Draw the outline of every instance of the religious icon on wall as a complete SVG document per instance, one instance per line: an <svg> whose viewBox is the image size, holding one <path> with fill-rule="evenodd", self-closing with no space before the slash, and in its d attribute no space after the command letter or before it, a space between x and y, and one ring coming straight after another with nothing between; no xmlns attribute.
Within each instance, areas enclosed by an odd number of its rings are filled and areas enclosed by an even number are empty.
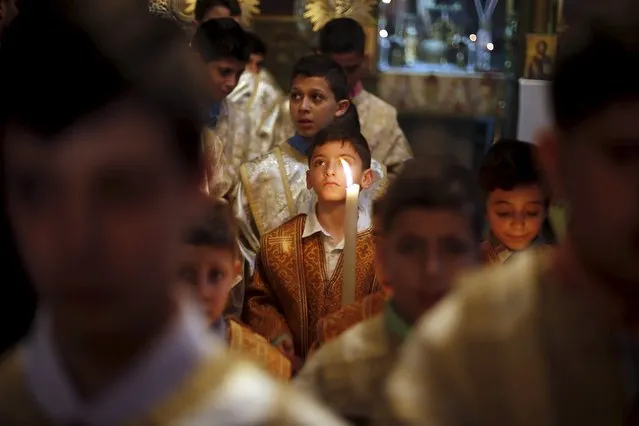
<svg viewBox="0 0 639 426"><path fill-rule="evenodd" d="M529 34L527 38L526 61L524 74L526 78L540 80L550 80L556 55L557 38L556 35L538 34Z"/></svg>

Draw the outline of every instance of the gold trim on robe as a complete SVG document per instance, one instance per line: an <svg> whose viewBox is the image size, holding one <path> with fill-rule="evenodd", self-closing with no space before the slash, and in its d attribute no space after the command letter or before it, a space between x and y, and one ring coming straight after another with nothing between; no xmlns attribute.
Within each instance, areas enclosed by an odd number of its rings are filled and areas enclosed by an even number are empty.
<svg viewBox="0 0 639 426"><path fill-rule="evenodd" d="M240 426L290 426L303 424L329 426L346 426L326 410L288 385L278 382L236 353L224 351L202 362L167 399L160 402L145 415L128 423L129 426L198 426L208 424L214 419L217 424L232 424ZM26 425L55 426L45 415L26 385L22 354L18 348L0 363L0 424L4 426L22 426Z"/></svg>
<svg viewBox="0 0 639 426"><path fill-rule="evenodd" d="M293 382L295 386L314 396L334 412L356 425L370 425L374 420L381 422L375 424L385 425L381 420L386 417L385 386L386 380L396 362L402 340L389 329L385 320L384 314L378 314L348 330L339 337L321 348L308 360Z"/></svg>
<svg viewBox="0 0 639 426"><path fill-rule="evenodd" d="M438 305L416 327L405 345L395 371L389 379L388 397L394 418L388 425L453 425L470 424L526 426L551 425L609 426L627 424L624 419L630 405L624 375L624 357L620 332L624 328L618 316L610 312L602 289L576 282L561 281L553 266L553 250L527 250L511 262L465 274L456 284L457 290Z"/></svg>
<svg viewBox="0 0 639 426"><path fill-rule="evenodd" d="M292 370L290 361L276 348L262 336L254 332L247 327L232 319L227 320L228 327L227 330L227 338L230 350L239 352L253 360L276 378L282 381L288 381L291 377Z"/></svg>
<svg viewBox="0 0 639 426"><path fill-rule="evenodd" d="M397 173L403 163L413 157L411 148L397 120L397 112L394 107L369 92L363 90L351 100L357 108L360 119L362 133L368 141L372 157L386 166L391 176Z"/></svg>
<svg viewBox="0 0 639 426"><path fill-rule="evenodd" d="M260 236L275 228L294 216L306 210L315 196L312 190L307 189L306 176L308 169L308 162L306 157L291 147L286 139L270 152L261 158L243 164L240 169L240 183L234 192L234 209L241 223L242 242L241 246L242 252L253 269L257 251L259 247ZM385 167L374 159L371 166L375 179L372 187L360 193L361 203L371 212L372 200L385 192L388 183Z"/></svg>
<svg viewBox="0 0 639 426"><path fill-rule="evenodd" d="M202 185L202 189L205 193L214 198L223 198L228 194L233 184L228 165L223 143L216 133L209 128L205 128L202 133L202 144L205 176Z"/></svg>
<svg viewBox="0 0 639 426"><path fill-rule="evenodd" d="M301 359L305 358L311 345L316 339L316 327L319 319L341 308L341 297L343 277L343 259L341 255L331 279L326 278L324 245L320 233L302 239L306 216L299 215L262 236L260 252L253 280L247 287L245 295L244 320L251 328L271 341L284 335L292 336L295 347L295 352ZM356 301L375 291L375 269L374 265L375 251L371 229L358 233L356 276Z"/></svg>
<svg viewBox="0 0 639 426"><path fill-rule="evenodd" d="M387 295L382 291L377 291L352 304L341 308L337 311L324 317L317 322L317 339L314 343L311 352L313 352L325 344L334 339L346 331L359 323L364 321L383 312L386 303Z"/></svg>

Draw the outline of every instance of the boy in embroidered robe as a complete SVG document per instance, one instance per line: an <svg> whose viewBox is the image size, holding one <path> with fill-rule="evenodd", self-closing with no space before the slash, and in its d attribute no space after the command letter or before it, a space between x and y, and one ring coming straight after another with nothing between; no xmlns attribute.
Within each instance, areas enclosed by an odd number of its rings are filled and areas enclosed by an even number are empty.
<svg viewBox="0 0 639 426"><path fill-rule="evenodd" d="M240 183L234 192L234 208L241 222L241 249L248 263L249 277L253 271L261 236L298 214L307 211L314 198L312 191L307 188L306 173L310 168L306 154L314 137L319 131L339 118L359 126L357 111L349 106L347 78L342 68L327 56L310 55L302 58L293 66L290 96L290 112L296 127L295 136L283 141L265 156L242 165L240 169ZM385 188L386 168L374 159L371 163L374 178L371 188L363 191L360 197L361 206L370 212L372 199Z"/></svg>
<svg viewBox="0 0 639 426"><path fill-rule="evenodd" d="M61 5L44 2L17 17L2 44L0 78L14 83L5 87L0 118L2 137L3 202L26 270L38 295L39 310L30 336L0 361L0 422L3 426L80 424L90 426L132 425L273 424L341 424L304 397L226 351L225 344L208 330L205 320L186 289L175 281L181 235L190 219L199 209L202 196L198 188L201 159L200 139L202 103L196 101L190 85L202 85L187 64L192 53L149 14L127 1L107 16L94 14L96 8L110 9L113 1L75 4L72 19ZM36 97L65 100L49 110L31 102ZM44 39L57 49L40 49ZM101 19L122 24L116 30ZM43 75L42 60L49 65ZM23 54L39 50L39 55Z"/></svg>
<svg viewBox="0 0 639 426"><path fill-rule="evenodd" d="M189 228L183 241L182 261L178 270L178 279L197 292L212 330L228 341L230 350L241 352L281 380L288 380L291 375L291 363L286 357L266 340L235 320L222 317L232 287L237 281L241 266L238 244L236 221L229 204L217 201L209 201L202 218Z"/></svg>
<svg viewBox="0 0 639 426"><path fill-rule="evenodd" d="M519 252L538 245L544 245L541 231L547 215L548 197L544 190L540 171L536 163L536 146L530 143L514 140L503 140L495 143L485 155L479 170L479 182L486 199L486 214L490 230L488 239L482 243L482 255L485 263L502 263L508 261Z"/></svg>
<svg viewBox="0 0 639 426"><path fill-rule="evenodd" d="M227 100L228 95L235 89L249 59L250 48L248 35L236 21L230 18L219 18L206 21L199 26L192 40L191 45L205 63L209 83L208 88L212 103L209 109L208 136L204 149L207 162L205 169L210 187L217 184L213 178L219 158L223 157L227 167L228 178L223 188L226 196L229 188L234 187L237 177L237 169L243 158L250 132L250 124L248 115ZM221 144L223 152L218 152Z"/></svg>
<svg viewBox="0 0 639 426"><path fill-rule="evenodd" d="M335 312L324 317L317 322L317 339L313 344L312 352L329 341L335 338L351 327L382 312L387 298L390 294L391 290L385 282L382 264L382 244L383 240L382 227L382 214L383 196L374 201L373 206L372 231L375 244L375 256L376 279L380 284L380 291L369 295L365 297L361 300L347 306L341 308Z"/></svg>
<svg viewBox="0 0 639 426"><path fill-rule="evenodd" d="M613 0L606 2L580 2L580 19L563 33L550 93L553 127L538 135L539 158L554 194L572 208L565 236L554 251L528 251L511 262L461 278L458 290L438 306L418 325L405 345L400 362L389 381L388 394L395 419L383 425L500 425L523 426L541 425L618 426L639 424L636 381L639 291L639 85L631 65L639 58L639 3L633 0ZM595 79L600 83L595 86L588 84Z"/></svg>
<svg viewBox="0 0 639 426"><path fill-rule="evenodd" d="M313 190L318 200L307 213L298 215L262 237L258 261L253 279L247 288L243 315L246 322L251 328L268 339L298 365L304 360L315 338L316 326L318 320L340 308L343 288L343 261L345 209L346 197L345 174L341 161L346 161L350 166L354 182L358 182L362 190L371 186L373 177L370 168L370 153L366 141L356 128L346 125L340 126L336 124L319 132L309 152L309 170L306 174L308 187ZM357 259L354 295L357 301L375 290L374 247L370 225L370 217L365 210L360 210L358 216Z"/></svg>
<svg viewBox="0 0 639 426"><path fill-rule="evenodd" d="M412 152L407 140L397 121L397 112L395 108L364 89L361 80L369 64L370 58L365 54L366 38L364 30L358 22L350 18L337 18L328 22L319 32L319 48L322 53L329 56L342 66L347 74L351 100L357 108L359 113L362 132L368 141L371 148L372 156L386 166L391 176L397 173L402 163L412 157Z"/></svg>
<svg viewBox="0 0 639 426"><path fill-rule="evenodd" d="M311 391L337 413L355 425L367 425L384 415L384 383L398 356L398 350L415 322L436 304L449 292L455 276L479 263L479 246L483 221L482 198L472 171L458 165L449 165L440 161L409 161L388 188L383 211L383 231L385 238L382 257L387 280L394 291L382 313L353 327L315 352L294 380L300 388Z"/></svg>

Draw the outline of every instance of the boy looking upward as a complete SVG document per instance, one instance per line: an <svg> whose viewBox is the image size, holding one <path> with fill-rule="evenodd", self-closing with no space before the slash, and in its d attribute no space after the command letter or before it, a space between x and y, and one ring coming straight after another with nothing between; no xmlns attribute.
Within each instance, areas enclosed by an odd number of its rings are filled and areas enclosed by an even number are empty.
<svg viewBox="0 0 639 426"><path fill-rule="evenodd" d="M241 221L242 251L249 264L251 275L255 264L255 258L259 248L261 235L273 229L293 217L308 210L314 196L307 186L306 174L309 169L307 153L312 144L313 137L322 129L337 119L347 121L359 129L359 122L356 109L350 107L346 75L341 67L327 56L310 55L302 58L293 67L290 96L290 112L295 122L296 134L282 142L265 156L242 165L240 171L240 184L235 191L234 207ZM369 211L374 195L383 191L386 174L385 167L374 159L370 162L374 180L369 190L364 190L360 197L361 206Z"/></svg>
<svg viewBox="0 0 639 426"><path fill-rule="evenodd" d="M382 313L355 326L319 349L308 361L296 379L296 384L312 392L336 412L357 425L370 424L383 411L377 411L383 404L383 392L385 380L396 360L399 348L416 321L442 299L450 291L455 276L478 263L483 214L481 195L472 172L458 165L448 165L433 161L413 161L407 163L389 187L385 199L382 217L384 240L382 257L387 279L393 293Z"/></svg>
<svg viewBox="0 0 639 426"><path fill-rule="evenodd" d="M359 113L362 132L368 141L371 148L372 156L386 166L390 175L395 174L404 161L412 158L412 152L407 140L397 121L397 113L396 109L371 93L363 89L361 81L370 58L365 54L366 38L364 30L358 22L350 18L337 18L328 22L319 32L319 48L321 53L329 56L343 67L348 77L349 91L349 96Z"/></svg>
<svg viewBox="0 0 639 426"><path fill-rule="evenodd" d="M530 143L514 140L503 140L495 143L485 155L479 170L479 183L485 195L486 203L486 214L490 230L488 239L482 243L482 253L485 263L502 263L509 260L513 255L533 246L542 244L540 235L546 216L548 198L544 191L540 170L536 163L536 146Z"/></svg>
<svg viewBox="0 0 639 426"><path fill-rule="evenodd" d="M370 153L367 143L358 130L348 125L340 126L336 123L315 136L313 144L309 149L309 169L306 173L307 186L315 193L317 200L307 213L298 215L266 234L262 237L258 261L253 279L246 291L244 318L250 327L267 338L298 365L303 361L316 337L316 325L318 320L340 308L343 282L343 261L346 182L341 160L349 163L354 181L364 189L369 188L373 181ZM374 245L370 228L370 217L366 210L360 210L358 218L356 301L375 291Z"/></svg>
<svg viewBox="0 0 639 426"><path fill-rule="evenodd" d="M206 207L201 219L189 227L183 242L181 261L178 271L179 281L194 289L202 305L212 330L228 342L231 351L238 351L259 364L276 377L282 380L288 380L291 375L291 363L286 357L261 336L234 320L222 317L231 290L241 269L241 260L238 245L238 236L236 220L228 203L208 199Z"/></svg>

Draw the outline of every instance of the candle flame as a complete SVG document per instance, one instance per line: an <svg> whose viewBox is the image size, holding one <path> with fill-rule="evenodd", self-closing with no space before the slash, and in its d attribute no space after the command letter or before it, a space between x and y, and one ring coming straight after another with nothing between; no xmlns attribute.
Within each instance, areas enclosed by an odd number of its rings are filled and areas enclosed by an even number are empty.
<svg viewBox="0 0 639 426"><path fill-rule="evenodd" d="M351 170L349 164L344 159L340 159L344 171L346 182L346 186L349 187L354 184L353 183L353 178Z"/></svg>

